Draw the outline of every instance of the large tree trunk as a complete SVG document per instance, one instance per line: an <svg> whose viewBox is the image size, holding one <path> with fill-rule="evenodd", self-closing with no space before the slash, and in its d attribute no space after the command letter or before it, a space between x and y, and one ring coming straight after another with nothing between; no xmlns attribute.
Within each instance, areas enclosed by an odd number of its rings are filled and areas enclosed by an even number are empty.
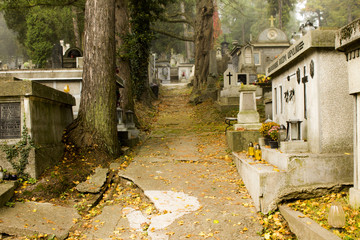
<svg viewBox="0 0 360 240"><path fill-rule="evenodd" d="M71 141L77 146L82 148L91 147L97 147L97 149L113 156L118 153L118 145L116 123L116 93L115 70L115 0L87 0L85 8L85 39L84 58L83 81L80 106L79 115L75 122L69 128L70 131L69 136Z"/></svg>
<svg viewBox="0 0 360 240"><path fill-rule="evenodd" d="M121 90L121 94L122 98L121 107L124 111L129 110L134 111L134 106L133 89L130 68L130 63L128 58L124 58L118 57L116 63L118 67L119 75L124 81L124 89ZM128 7L128 0L115 0L115 21L116 43L116 48L118 52L125 43L124 38L128 33L130 29ZM120 52L120 55L124 54Z"/></svg>
<svg viewBox="0 0 360 240"><path fill-rule="evenodd" d="M198 0L196 4L196 13L195 36L195 73L194 86L193 93L203 89L206 85L207 78L209 73L209 55L212 48L213 38L213 10L214 12L213 0Z"/></svg>

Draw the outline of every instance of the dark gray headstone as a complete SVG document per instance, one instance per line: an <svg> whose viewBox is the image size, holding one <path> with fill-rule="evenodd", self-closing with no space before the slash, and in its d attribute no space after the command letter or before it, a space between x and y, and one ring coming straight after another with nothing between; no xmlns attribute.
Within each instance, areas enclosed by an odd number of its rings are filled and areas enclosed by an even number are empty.
<svg viewBox="0 0 360 240"><path fill-rule="evenodd" d="M52 68L62 68L63 56L63 50L62 46L58 43L54 45L52 52Z"/></svg>

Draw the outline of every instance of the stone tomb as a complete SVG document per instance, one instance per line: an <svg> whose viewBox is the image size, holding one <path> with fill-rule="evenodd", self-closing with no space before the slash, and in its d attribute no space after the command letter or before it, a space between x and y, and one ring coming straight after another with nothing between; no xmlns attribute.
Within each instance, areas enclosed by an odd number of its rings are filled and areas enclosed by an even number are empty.
<svg viewBox="0 0 360 240"><path fill-rule="evenodd" d="M163 61L157 61L156 64L155 69L156 67L156 78L159 79L162 84L169 84L170 82L170 65L169 61L165 61L167 60Z"/></svg>
<svg viewBox="0 0 360 240"><path fill-rule="evenodd" d="M14 77L19 79L35 81L44 85L51 87L60 91L64 91L64 86L68 85L70 90L70 94L75 97L76 104L73 108L74 118L77 118L80 102L81 93L82 85L82 77L83 69L38 69L26 70L20 69L22 70L16 70L0 71L0 77ZM81 59L78 56L77 60Z"/></svg>
<svg viewBox="0 0 360 240"><path fill-rule="evenodd" d="M70 94L62 92L32 81L23 81L13 78L0 78L0 143L5 143L9 145L14 144L21 140L24 123L35 145L36 149L32 149L28 160L29 162L25 170L31 177L36 178L47 168L53 165L59 161L63 154L64 146L61 141L64 129L73 121L73 115L72 108L75 104L75 99ZM0 150L0 166L11 172L14 170L6 158L6 154Z"/></svg>
<svg viewBox="0 0 360 240"><path fill-rule="evenodd" d="M301 198L314 196L323 194L328 189L338 188L343 185L350 185L353 181L353 165L352 156L344 153L352 153L353 125L353 102L348 93L348 84L346 63L342 61L343 55L334 49L335 37L335 31L327 30L312 30L301 38L269 65L266 74L272 78L273 110L273 121L288 127L288 141L280 143L280 150L275 149L263 148L263 159L272 165L256 164L244 156L236 154L236 164L239 172L258 210L266 213L277 208L277 203L284 199Z"/></svg>
<svg viewBox="0 0 360 240"><path fill-rule="evenodd" d="M360 207L360 147L360 132L359 128L360 124L360 84L359 80L360 70L359 66L360 62L360 20L358 19L353 22L342 28L337 32L336 37L335 46L338 51L343 52L342 57L339 61L342 63L345 63L348 70L348 78L349 82L347 92L352 95L352 101L355 107L352 114L353 118L354 130L354 177L354 186L350 190L349 202L355 209Z"/></svg>

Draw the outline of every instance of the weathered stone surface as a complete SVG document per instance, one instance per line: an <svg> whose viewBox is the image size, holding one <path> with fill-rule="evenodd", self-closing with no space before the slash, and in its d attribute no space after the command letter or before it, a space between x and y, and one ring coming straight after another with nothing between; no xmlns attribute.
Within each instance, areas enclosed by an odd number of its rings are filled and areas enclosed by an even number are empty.
<svg viewBox="0 0 360 240"><path fill-rule="evenodd" d="M104 168L97 168L96 170L95 168L95 173L87 180L77 185L76 189L80 192L84 192L95 193L99 192L101 188L105 182L107 177L108 169Z"/></svg>
<svg viewBox="0 0 360 240"><path fill-rule="evenodd" d="M301 213L293 210L286 206L279 206L280 211L283 216L287 221L289 225L292 232L296 234L298 240L340 240L340 238L334 234L330 232L321 226L311 219L306 217Z"/></svg>
<svg viewBox="0 0 360 240"><path fill-rule="evenodd" d="M0 183L0 207L4 205L4 204L10 200L14 193L15 186L15 182L6 182L4 183Z"/></svg>
<svg viewBox="0 0 360 240"><path fill-rule="evenodd" d="M245 153L233 153L235 163L239 173L245 184L254 202L255 207L261 212L266 213L276 209L278 203L282 200L287 200L299 198L308 198L321 196L328 192L339 191L346 185L352 185L352 163L350 158L341 158L341 156L321 155L296 155L286 154L274 149L263 148L263 159L271 164L262 164L246 157ZM273 157L271 159L277 159L278 161L269 161L270 152ZM346 168L341 166L346 164ZM337 172L332 170L337 168Z"/></svg>
<svg viewBox="0 0 360 240"><path fill-rule="evenodd" d="M228 147L233 151L237 152L240 151L247 150L249 142L258 142L259 137L261 136L259 131L227 131L226 135L226 139Z"/></svg>
<svg viewBox="0 0 360 240"><path fill-rule="evenodd" d="M5 207L0 209L0 232L17 236L31 236L37 234L46 234L50 236L56 236L56 238L61 240L66 238L68 236L69 230L73 225L73 219L79 218L80 216L75 209L57 206L48 203L26 202L24 203L16 203L15 208L9 208Z"/></svg>
<svg viewBox="0 0 360 240"><path fill-rule="evenodd" d="M114 206L105 206L103 209L101 214L93 219L93 222L94 228L89 229L86 233L87 239L110 239L113 237L120 237L118 234L117 227L119 223L121 227L125 225L126 228L129 224L128 224L126 219L123 219L122 206L112 205Z"/></svg>

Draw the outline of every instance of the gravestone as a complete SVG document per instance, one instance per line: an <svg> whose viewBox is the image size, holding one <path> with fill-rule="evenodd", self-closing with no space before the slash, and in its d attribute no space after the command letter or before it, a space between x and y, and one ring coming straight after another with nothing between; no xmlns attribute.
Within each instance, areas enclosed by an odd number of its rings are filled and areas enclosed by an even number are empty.
<svg viewBox="0 0 360 240"><path fill-rule="evenodd" d="M237 83L236 78L236 73L234 69L232 64L228 64L228 69L224 72L223 76L224 82L224 86L219 95L218 101L219 107L220 105L222 109L231 108L237 108L239 103L239 91L240 87Z"/></svg>
<svg viewBox="0 0 360 240"><path fill-rule="evenodd" d="M63 60L63 50L61 45L59 44L61 43L56 43L58 44L55 44L52 50L52 56L51 54L52 64L52 68L54 69L58 68L62 68Z"/></svg>
<svg viewBox="0 0 360 240"><path fill-rule="evenodd" d="M257 86L253 85L242 85L240 89L239 112L237 116L237 124L234 125L234 128L237 129L239 128L247 130L256 130L260 129L261 125L259 121L260 117L259 118L259 113L257 112L256 99L256 90Z"/></svg>
<svg viewBox="0 0 360 240"><path fill-rule="evenodd" d="M73 117L72 108L75 104L75 99L71 95L32 81L22 81L16 78L0 77L0 144L6 144L11 145L15 144L21 140L23 129L27 129L28 133L33 141L36 148L31 150L29 154L28 163L25 170L31 177L36 178L47 168L57 163L63 155L64 146L61 141L64 129L73 121ZM7 161L5 152L0 151L0 166L11 172L14 171L11 164Z"/></svg>

